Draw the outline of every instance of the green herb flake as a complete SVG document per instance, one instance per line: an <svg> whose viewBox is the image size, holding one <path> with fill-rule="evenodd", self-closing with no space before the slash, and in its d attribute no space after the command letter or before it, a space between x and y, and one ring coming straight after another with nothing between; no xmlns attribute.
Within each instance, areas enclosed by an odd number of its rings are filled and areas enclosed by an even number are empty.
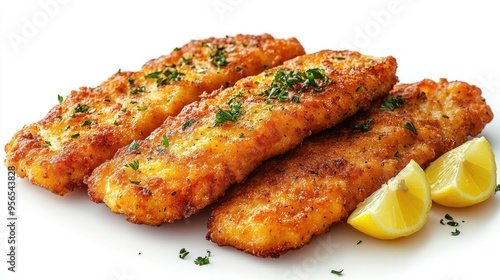
<svg viewBox="0 0 500 280"><path fill-rule="evenodd" d="M75 139L79 137L80 135L80 133L76 133L76 134L71 135L71 138Z"/></svg>
<svg viewBox="0 0 500 280"><path fill-rule="evenodd" d="M184 248L182 248L179 252L179 258L183 259L187 258L186 257L190 252L188 251Z"/></svg>
<svg viewBox="0 0 500 280"><path fill-rule="evenodd" d="M141 180L129 180L129 182L133 184L138 185L141 183Z"/></svg>
<svg viewBox="0 0 500 280"><path fill-rule="evenodd" d="M137 160L135 160L131 163L125 164L125 167L129 167L133 169L134 170L138 170L139 168L139 161Z"/></svg>
<svg viewBox="0 0 500 280"><path fill-rule="evenodd" d="M182 129L184 130L186 129L196 122L198 121L194 119L191 119L187 121L182 125Z"/></svg>
<svg viewBox="0 0 500 280"><path fill-rule="evenodd" d="M275 100L283 102L289 99L293 99L293 97L289 97L289 92L294 91L298 93L304 92L312 88L317 92L323 91L323 85L328 83L329 79L322 69L316 68L309 69L304 72L295 72L291 70L280 68L275 73L272 81L269 87L257 96L266 97L266 103Z"/></svg>
<svg viewBox="0 0 500 280"><path fill-rule="evenodd" d="M180 65L182 66L187 65L191 65L193 60L193 57L189 57L187 58L183 57L182 56Z"/></svg>
<svg viewBox="0 0 500 280"><path fill-rule="evenodd" d="M89 120L85 120L83 124L81 125L82 127L86 126L91 125L91 121Z"/></svg>
<svg viewBox="0 0 500 280"><path fill-rule="evenodd" d="M119 124L116 119L115 119L113 123L115 126L119 126Z"/></svg>
<svg viewBox="0 0 500 280"><path fill-rule="evenodd" d="M367 132L369 131L369 127L373 120L374 119L370 118L368 120L361 124L352 124L350 125L352 129L356 130L360 130L362 132Z"/></svg>
<svg viewBox="0 0 500 280"><path fill-rule="evenodd" d="M399 151L396 151L394 155L394 157L399 158Z"/></svg>
<svg viewBox="0 0 500 280"><path fill-rule="evenodd" d="M138 87L131 91L130 94L137 94L141 92L146 92L146 90L145 86L141 86L139 87Z"/></svg>
<svg viewBox="0 0 500 280"><path fill-rule="evenodd" d="M388 95L385 100L380 106L379 109L381 110L385 110L392 111L397 108L401 107L405 102L400 96L394 97L393 97L390 95Z"/></svg>
<svg viewBox="0 0 500 280"><path fill-rule="evenodd" d="M75 106L74 112L77 113L84 113L89 111L90 107L88 105L84 104L79 104L79 106L78 104L76 108Z"/></svg>
<svg viewBox="0 0 500 280"><path fill-rule="evenodd" d="M209 61L218 68L218 73L223 65L224 66L228 65L228 60L227 62L225 47L221 46L217 46L213 49L215 49L215 53L214 51L211 55L210 53L210 57Z"/></svg>
<svg viewBox="0 0 500 280"><path fill-rule="evenodd" d="M182 76L186 75L184 74L186 73L179 72L175 66L176 65L171 65L173 66L167 66L164 71L159 71L150 73L145 76L146 79L156 79L158 87L173 82L180 81Z"/></svg>
<svg viewBox="0 0 500 280"><path fill-rule="evenodd" d="M200 266L209 264L210 262L209 260L211 253L208 249L207 251L207 255L204 257L199 256L194 262L195 264Z"/></svg>
<svg viewBox="0 0 500 280"><path fill-rule="evenodd" d="M300 103L301 100L299 96L295 95L291 98L291 101L296 103Z"/></svg>
<svg viewBox="0 0 500 280"><path fill-rule="evenodd" d="M58 102L61 103L63 102L64 98L60 95L58 95Z"/></svg>
<svg viewBox="0 0 500 280"><path fill-rule="evenodd" d="M446 224L450 226L455 227L459 226L459 223L455 221L450 221L446 223Z"/></svg>
<svg viewBox="0 0 500 280"><path fill-rule="evenodd" d="M443 118L449 119L449 116L445 114L443 114L442 117Z"/></svg>
<svg viewBox="0 0 500 280"><path fill-rule="evenodd" d="M403 127L409 130L415 134L416 135L418 135L418 133L414 124L410 122L408 122L404 124Z"/></svg>
<svg viewBox="0 0 500 280"><path fill-rule="evenodd" d="M340 275L338 276L342 275L342 274L344 270L343 269L341 270L331 270L331 273L336 275Z"/></svg>
<svg viewBox="0 0 500 280"><path fill-rule="evenodd" d="M162 139L162 143L164 147L169 147L170 144L168 139L166 135L163 135Z"/></svg>
<svg viewBox="0 0 500 280"><path fill-rule="evenodd" d="M243 93L241 91L236 94L230 99L225 103L229 105L229 110L221 109L223 108L219 107L219 111L216 114L215 122L214 125L217 126L222 125L224 122L229 121L235 122L238 116L240 116L243 112L243 104L240 102L235 100L242 97Z"/></svg>
<svg viewBox="0 0 500 280"><path fill-rule="evenodd" d="M128 78L128 83L129 85L133 85L135 82L135 80L131 77Z"/></svg>
<svg viewBox="0 0 500 280"><path fill-rule="evenodd" d="M451 232L451 235L454 236L458 236L461 232L457 229L454 230L456 231Z"/></svg>
<svg viewBox="0 0 500 280"><path fill-rule="evenodd" d="M43 142L45 143L44 144L47 146L51 146L51 142L47 140Z"/></svg>
<svg viewBox="0 0 500 280"><path fill-rule="evenodd" d="M137 110L140 111L145 111L149 108L147 107L138 107Z"/></svg>
<svg viewBox="0 0 500 280"><path fill-rule="evenodd" d="M355 91L358 92L363 88L360 86L358 87L357 87Z"/></svg>
<svg viewBox="0 0 500 280"><path fill-rule="evenodd" d="M135 140L134 140L129 144L128 148L128 152L129 151L137 150L139 146L139 143Z"/></svg>

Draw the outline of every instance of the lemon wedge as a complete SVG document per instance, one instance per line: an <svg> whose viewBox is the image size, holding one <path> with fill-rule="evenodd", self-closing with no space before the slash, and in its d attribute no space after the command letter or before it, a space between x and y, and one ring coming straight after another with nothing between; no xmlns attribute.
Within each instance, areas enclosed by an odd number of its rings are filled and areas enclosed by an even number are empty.
<svg viewBox="0 0 500 280"><path fill-rule="evenodd" d="M356 229L370 236L381 239L393 239L404 236L408 236L418 231L424 226L428 219L430 209L432 205L430 190L424 171L414 160L411 160L405 168L401 170L398 174L358 205L354 212L349 217L347 222Z"/></svg>
<svg viewBox="0 0 500 280"><path fill-rule="evenodd" d="M495 191L497 179L497 172L495 158L494 154L489 143L485 137L471 139L460 146L446 153L430 164L425 171L427 179L431 188L431 196L433 201L439 204L450 207L463 207L473 205L481 202L489 198Z"/></svg>

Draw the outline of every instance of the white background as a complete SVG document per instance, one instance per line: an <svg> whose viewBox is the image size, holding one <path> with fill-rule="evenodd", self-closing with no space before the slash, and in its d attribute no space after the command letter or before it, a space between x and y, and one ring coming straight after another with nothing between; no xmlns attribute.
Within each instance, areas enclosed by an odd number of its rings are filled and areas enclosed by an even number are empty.
<svg viewBox="0 0 500 280"><path fill-rule="evenodd" d="M498 29L500 21L495 1L415 1L398 0L360 1L274 1L266 0L143 1L9 0L0 3L1 36L0 67L0 143L2 148L22 126L40 120L57 102L57 94L64 96L81 86L96 86L118 70L138 70L147 60L163 55L191 40L242 33L254 34L269 33L276 37L297 37L309 52L325 49L350 49L377 56L392 55L398 59L400 82L415 82L425 78L467 81L482 88L484 96L496 114L500 116L500 85ZM478 206L462 209L452 209L434 205L428 222L422 230L411 237L392 241L381 241L364 236L345 224L334 226L331 232L321 236L301 250L290 252L278 259L259 259L227 247L223 248L205 240L207 210L186 220L157 227L136 225L126 222L123 216L112 214L105 205L91 203L83 189L60 198L24 180L18 180L17 199L18 204L17 253L16 273L7 271L7 182L5 169L1 172L0 205L0 279L103 279L107 280L196 279L338 279L329 271L344 269L342 279L497 279L499 236L500 231L499 194ZM497 155L500 155L500 121L497 117L484 131ZM461 235L454 237L449 233L455 229L438 223L449 212L460 224ZM205 255L207 249L211 251L210 265L200 267L192 263L196 257ZM191 252L186 260L178 259L178 251L184 247Z"/></svg>

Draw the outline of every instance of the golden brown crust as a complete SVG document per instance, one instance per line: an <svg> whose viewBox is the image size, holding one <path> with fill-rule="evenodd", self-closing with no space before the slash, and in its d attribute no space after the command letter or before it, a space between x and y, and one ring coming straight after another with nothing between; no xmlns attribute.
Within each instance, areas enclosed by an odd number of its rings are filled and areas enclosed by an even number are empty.
<svg viewBox="0 0 500 280"><path fill-rule="evenodd" d="M357 205L389 179L395 176L412 158L424 168L434 159L465 141L469 135L476 136L493 117L492 111L485 103L478 88L462 82L449 82L443 79L438 82L427 80L413 84L398 84L392 92L392 96L400 96L406 101L403 106L393 111L381 111L379 102L368 112L360 113L342 125L306 139L301 146L287 154L267 161L242 184L234 186L221 204L214 208L209 221L207 238L222 246L228 245L260 257L278 256L288 251L300 248L311 241L312 237L329 231L332 224L344 221ZM365 123L372 118L367 133L353 128ZM413 123L418 135L402 126L407 123Z"/></svg>
<svg viewBox="0 0 500 280"><path fill-rule="evenodd" d="M397 81L395 58L376 58L362 55L356 52L321 51L296 58L256 76L245 78L237 82L234 87L212 93L210 97L185 107L179 115L169 118L145 140L140 142L136 150L120 149L112 160L96 168L87 181L91 198L98 203L104 201L113 212L125 214L130 222L157 225L189 216L219 198L231 184L243 181L247 175L267 158L286 152L301 142L305 137L336 124L355 113L358 109L365 108L375 99L385 95ZM301 93L293 93L291 89L283 102L258 96L269 87L277 73L291 70L302 73L315 68L323 69L330 80L326 82L321 78L313 79L322 87L311 87ZM242 109L235 122L228 121L216 126L216 116L220 109L230 111L231 100L241 105ZM289 94L297 95L301 102L291 102ZM136 170L124 165L136 162L140 165ZM168 148L162 144L165 138L170 142Z"/></svg>
<svg viewBox="0 0 500 280"><path fill-rule="evenodd" d="M14 165L20 177L27 176L32 183L43 187L61 196L76 187L83 186L83 178L89 175L94 168L113 156L116 151L134 140L143 139L163 123L166 117L178 114L184 106L198 99L203 92L210 92L223 86L229 86L241 78L259 73L266 68L279 65L285 60L304 54L304 49L295 38L284 40L265 34L261 36L241 35L231 37L194 40L169 54L149 61L137 72L119 72L95 88L84 87L72 92L64 101L53 108L44 119L25 127L13 136L12 140L5 146L6 156L5 164L9 166ZM168 70L167 75L156 73Z"/></svg>

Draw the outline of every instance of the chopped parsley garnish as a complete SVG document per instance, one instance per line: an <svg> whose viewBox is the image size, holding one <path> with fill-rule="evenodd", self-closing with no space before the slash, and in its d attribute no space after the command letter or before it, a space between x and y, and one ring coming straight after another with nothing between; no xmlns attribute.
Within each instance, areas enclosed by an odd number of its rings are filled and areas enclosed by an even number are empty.
<svg viewBox="0 0 500 280"><path fill-rule="evenodd" d="M129 180L129 182L133 184L138 185L141 183L141 180Z"/></svg>
<svg viewBox="0 0 500 280"><path fill-rule="evenodd" d="M360 86L358 87L357 87L355 91L358 92L363 88Z"/></svg>
<svg viewBox="0 0 500 280"><path fill-rule="evenodd" d="M213 47L211 46L213 45L207 42L203 42L205 43L202 43L202 46L210 48L216 51L212 53L211 52L209 61L218 68L218 72L222 66L224 66L228 65L228 60L227 62L225 47L221 46L217 46Z"/></svg>
<svg viewBox="0 0 500 280"><path fill-rule="evenodd" d="M331 270L331 273L333 274L340 275L338 276L342 275L342 274L344 270L343 269L339 271L335 270Z"/></svg>
<svg viewBox="0 0 500 280"><path fill-rule="evenodd" d="M409 130L415 134L416 135L418 135L418 133L414 124L410 122L408 122L404 124L403 127Z"/></svg>
<svg viewBox="0 0 500 280"><path fill-rule="evenodd" d="M196 122L198 121L194 119L191 119L187 121L182 125L182 129L184 130L186 129Z"/></svg>
<svg viewBox="0 0 500 280"><path fill-rule="evenodd" d="M145 86L141 86L139 87L138 87L131 91L130 94L137 94L141 92L146 92L146 90Z"/></svg>
<svg viewBox="0 0 500 280"><path fill-rule="evenodd" d="M129 77L128 80L129 85L133 85L135 81L132 77Z"/></svg>
<svg viewBox="0 0 500 280"><path fill-rule="evenodd" d="M209 260L211 253L208 249L207 251L207 255L204 257L199 256L194 262L195 264L200 266L209 264L210 262Z"/></svg>
<svg viewBox="0 0 500 280"><path fill-rule="evenodd" d="M61 103L63 102L63 97L60 95L58 95L58 102Z"/></svg>
<svg viewBox="0 0 500 280"><path fill-rule="evenodd" d="M138 149L139 145L137 141L135 140L134 140L129 144L128 149L129 151L136 150Z"/></svg>
<svg viewBox="0 0 500 280"><path fill-rule="evenodd" d="M79 106L78 104L76 108L75 106L74 112L77 113L84 113L89 111L90 107L88 105L84 104L79 104Z"/></svg>
<svg viewBox="0 0 500 280"><path fill-rule="evenodd" d="M115 126L119 126L119 124L116 119L115 119L113 123Z"/></svg>
<svg viewBox="0 0 500 280"><path fill-rule="evenodd" d="M174 64L170 67L167 66L165 70L163 72L161 71L154 72L150 73L145 76L146 79L156 79L157 81L157 85L160 86L168 84L168 83L173 82L180 81L181 77L185 75L184 73L178 71Z"/></svg>
<svg viewBox="0 0 500 280"><path fill-rule="evenodd" d="M185 257L189 254L189 250L188 252L185 248L182 248L179 252L179 258L183 259L187 258Z"/></svg>
<svg viewBox="0 0 500 280"><path fill-rule="evenodd" d="M168 147L169 147L170 144L169 143L168 139L166 135L163 135L162 140L162 142L163 146Z"/></svg>
<svg viewBox="0 0 500 280"><path fill-rule="evenodd" d="M394 97L393 97L390 95L388 95L384 102L384 103L381 104L379 108L381 110L388 110L392 111L397 108L401 107L405 102L400 96Z"/></svg>
<svg viewBox="0 0 500 280"><path fill-rule="evenodd" d="M192 63L193 57L189 57L189 58L182 57L181 60L180 66L189 65Z"/></svg>
<svg viewBox="0 0 500 280"><path fill-rule="evenodd" d="M240 90L235 96L228 100L227 104L229 105L229 110L221 109L223 108L219 107L219 111L216 114L215 122L215 126L221 125L225 122L228 121L232 121L232 122L236 121L237 117L242 114L243 106L243 104L235 99L242 97L242 93Z"/></svg>
<svg viewBox="0 0 500 280"><path fill-rule="evenodd" d="M266 97L266 102L269 102L274 99L278 100L279 102L283 102L289 99L294 99L294 97L289 97L290 91L294 89L297 94L308 90L312 87L314 91L318 92L323 90L323 85L329 82L329 79L322 69L317 68L309 69L304 72L295 72L291 70L280 68L274 74L273 80L268 88L258 96ZM293 101L297 102L297 98Z"/></svg>
<svg viewBox="0 0 500 280"><path fill-rule="evenodd" d="M89 120L85 120L83 124L81 125L82 127L87 126L91 124L91 121Z"/></svg>
<svg viewBox="0 0 500 280"><path fill-rule="evenodd" d="M81 135L78 133L71 135L71 138L75 139L79 137Z"/></svg>
<svg viewBox="0 0 500 280"><path fill-rule="evenodd" d="M444 118L449 119L449 116L444 114L441 116Z"/></svg>
<svg viewBox="0 0 500 280"><path fill-rule="evenodd" d="M459 223L455 221L454 220L452 216L446 213L445 218L448 221L445 223L442 218L440 221L440 223L443 225L448 225L454 227L458 227L459 225ZM455 228L455 231L451 232L452 236L456 236L460 234L460 232L459 230ZM464 222L463 220L462 222Z"/></svg>
<svg viewBox="0 0 500 280"><path fill-rule="evenodd" d="M134 170L138 170L139 168L139 161L137 160L135 160L131 163L125 164L125 167L129 167L133 169Z"/></svg>
<svg viewBox="0 0 500 280"><path fill-rule="evenodd" d="M352 124L350 125L352 129L356 130L360 130L362 132L368 132L369 130L369 125L372 123L373 119L371 118L370 118L363 123L361 124Z"/></svg>
<svg viewBox="0 0 500 280"><path fill-rule="evenodd" d="M51 146L51 142L46 140L45 142L44 140L45 145L47 146Z"/></svg>
<svg viewBox="0 0 500 280"><path fill-rule="evenodd" d="M147 107L138 107L137 110L140 111L145 111L149 108Z"/></svg>

